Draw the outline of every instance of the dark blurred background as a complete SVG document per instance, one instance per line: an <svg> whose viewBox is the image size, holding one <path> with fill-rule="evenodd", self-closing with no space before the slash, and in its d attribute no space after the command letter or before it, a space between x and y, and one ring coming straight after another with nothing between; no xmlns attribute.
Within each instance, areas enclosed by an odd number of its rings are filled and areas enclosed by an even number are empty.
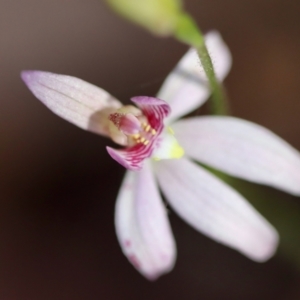
<svg viewBox="0 0 300 300"><path fill-rule="evenodd" d="M121 252L114 231L114 203L125 170L108 156L104 146L111 143L106 139L79 129L54 115L36 100L20 79L19 74L22 69L37 69L72 75L102 87L124 102L134 95L155 95L164 78L188 48L170 39L159 39L113 14L101 0L0 0L0 244L0 299L11 300L143 299L261 300L300 299L299 250L300 199L272 189L235 181L234 185L258 207L282 233L282 245L277 255L265 264L254 263L236 252L218 244L196 232L171 212L170 217L178 248L178 258L174 271L155 282L148 282L129 264ZM193 15L204 32L214 28L220 30L233 55L233 68L225 83L233 115L259 123L269 128L300 150L300 93L300 0L185 0L186 8Z"/></svg>

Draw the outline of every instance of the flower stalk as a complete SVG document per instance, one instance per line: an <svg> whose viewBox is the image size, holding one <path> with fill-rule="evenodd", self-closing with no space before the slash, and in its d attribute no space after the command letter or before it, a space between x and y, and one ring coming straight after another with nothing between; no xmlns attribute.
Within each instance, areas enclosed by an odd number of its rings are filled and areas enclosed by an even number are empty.
<svg viewBox="0 0 300 300"><path fill-rule="evenodd" d="M182 0L146 0L142 2L138 0L106 0L110 7L119 14L156 35L162 37L172 36L179 41L196 48L199 57L204 70L207 77L212 95L211 100L211 113L217 115L224 115L228 114L228 106L223 88L216 76L213 63L210 54L207 49L204 37L201 31L191 16L183 10Z"/></svg>
<svg viewBox="0 0 300 300"><path fill-rule="evenodd" d="M174 37L181 42L185 43L192 47L196 48L197 52L206 75L209 82L210 88L212 93L211 104L211 112L216 115L228 115L228 105L224 91L222 85L218 80L216 76L212 60L210 55L206 46L204 37L201 31L191 16L187 14L183 14L179 19L177 28L174 34Z"/></svg>

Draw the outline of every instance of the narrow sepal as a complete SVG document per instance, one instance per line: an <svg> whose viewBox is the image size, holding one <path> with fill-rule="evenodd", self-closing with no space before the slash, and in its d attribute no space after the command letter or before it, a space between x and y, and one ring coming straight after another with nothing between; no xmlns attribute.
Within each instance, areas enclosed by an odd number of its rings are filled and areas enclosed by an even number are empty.
<svg viewBox="0 0 300 300"><path fill-rule="evenodd" d="M41 71L23 71L21 74L22 79L35 96L53 112L59 116L83 129L88 130L103 135L107 135L107 118L104 118L102 112L110 109L114 110L120 107L121 103L104 90L80 79L70 76Z"/></svg>

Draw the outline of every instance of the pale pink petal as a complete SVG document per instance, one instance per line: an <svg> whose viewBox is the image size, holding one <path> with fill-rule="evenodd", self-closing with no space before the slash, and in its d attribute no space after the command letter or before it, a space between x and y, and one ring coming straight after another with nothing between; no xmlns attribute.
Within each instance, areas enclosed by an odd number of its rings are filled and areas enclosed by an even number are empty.
<svg viewBox="0 0 300 300"><path fill-rule="evenodd" d="M156 172L161 188L169 203L180 216L193 227L215 240L239 251L248 257L256 261L265 261L273 255L276 249L278 242L278 235L274 228L237 192L206 170L185 158L175 160L163 160L156 163Z"/></svg>
<svg viewBox="0 0 300 300"><path fill-rule="evenodd" d="M172 127L179 142L184 149L186 154L203 163L225 172L231 175L255 182L272 186L295 195L300 195L300 155L298 151L282 139L267 129L261 126L248 121L232 117L219 117L197 117L179 121L175 123Z"/></svg>
<svg viewBox="0 0 300 300"><path fill-rule="evenodd" d="M106 127L108 122L102 120L101 112L105 109L116 109L120 107L121 103L104 90L82 80L74 77L47 72L39 71L24 71L20 74L23 80L34 95L52 111L56 114L81 128L89 130L99 134L106 135L107 133Z"/></svg>
<svg viewBox="0 0 300 300"><path fill-rule="evenodd" d="M145 141L137 144L131 147L120 149L115 149L107 146L107 150L111 157L119 163L126 168L130 170L140 170L143 165L143 161L147 158L151 156L156 146L158 138L164 127L164 121L165 117L169 114L170 108L168 104L164 101L157 98L144 96L139 96L131 99L142 111L144 116L146 117L148 123L143 125L145 128L149 125L148 131L144 130L140 135L144 137Z"/></svg>
<svg viewBox="0 0 300 300"><path fill-rule="evenodd" d="M210 94L210 89L209 89L205 73L195 49L190 49L179 62L175 68L169 75L163 84L157 96L170 104L172 111L168 119L168 121L176 119L192 111L204 103ZM219 80L223 80L229 71L231 66L231 56L229 50L219 33L215 31L206 34L206 43L214 65L216 74Z"/></svg>
<svg viewBox="0 0 300 300"><path fill-rule="evenodd" d="M164 273L168 272L173 268L176 257L176 247L167 216L166 209L162 201L149 164L145 164L144 168L138 172L127 171L117 199L116 207L115 220L116 231L119 242L124 253L137 270L146 277L152 281Z"/></svg>

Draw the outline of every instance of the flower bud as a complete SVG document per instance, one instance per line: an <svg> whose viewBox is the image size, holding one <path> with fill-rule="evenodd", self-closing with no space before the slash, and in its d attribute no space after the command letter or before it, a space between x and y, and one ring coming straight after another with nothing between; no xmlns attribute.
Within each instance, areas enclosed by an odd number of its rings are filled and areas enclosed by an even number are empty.
<svg viewBox="0 0 300 300"><path fill-rule="evenodd" d="M109 5L117 12L126 18L130 20L151 31L152 33L163 36L168 36L173 34L176 30L178 21L182 13L182 4L181 0L106 0Z"/></svg>

